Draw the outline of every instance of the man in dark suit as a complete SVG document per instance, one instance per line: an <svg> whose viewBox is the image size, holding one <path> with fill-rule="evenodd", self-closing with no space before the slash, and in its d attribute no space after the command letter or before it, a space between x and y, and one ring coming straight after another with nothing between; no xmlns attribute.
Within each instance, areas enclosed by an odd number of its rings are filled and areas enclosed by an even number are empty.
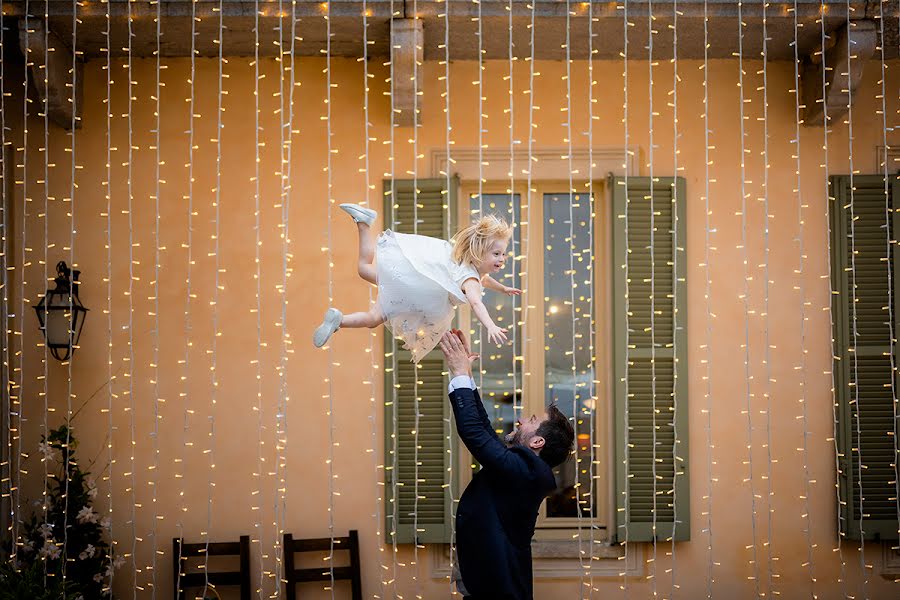
<svg viewBox="0 0 900 600"><path fill-rule="evenodd" d="M570 453L574 439L574 430L566 417L552 404L544 414L518 419L518 428L503 442L498 438L485 411L471 376L471 364L478 356L471 353L461 332L456 330L446 333L440 343L450 374L450 398L460 438L483 468L475 475L460 499L456 522L458 562L461 578L456 584L464 597L474 600L531 600L533 596L531 544L539 508L544 498L557 488L552 468L562 463Z"/></svg>

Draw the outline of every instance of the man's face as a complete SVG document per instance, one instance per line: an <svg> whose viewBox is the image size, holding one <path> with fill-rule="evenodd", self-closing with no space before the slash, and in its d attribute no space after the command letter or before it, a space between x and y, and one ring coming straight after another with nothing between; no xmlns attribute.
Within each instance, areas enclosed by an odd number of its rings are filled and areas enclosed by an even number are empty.
<svg viewBox="0 0 900 600"><path fill-rule="evenodd" d="M533 415L529 418L520 417L516 422L517 426L515 430L506 436L506 441L510 444L529 446L531 441L536 437L538 428L549 418L545 412L542 416Z"/></svg>

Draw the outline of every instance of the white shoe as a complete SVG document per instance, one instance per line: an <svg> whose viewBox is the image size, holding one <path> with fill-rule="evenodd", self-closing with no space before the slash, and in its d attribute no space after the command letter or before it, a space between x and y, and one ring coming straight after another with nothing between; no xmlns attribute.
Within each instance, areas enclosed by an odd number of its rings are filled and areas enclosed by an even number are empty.
<svg viewBox="0 0 900 600"><path fill-rule="evenodd" d="M356 223L362 223L371 226L377 216L377 212L359 205L350 203L345 203L338 205L342 210L350 215Z"/></svg>
<svg viewBox="0 0 900 600"><path fill-rule="evenodd" d="M333 334L339 329L343 315L337 308L329 308L326 312L323 322L314 332L313 340L315 348L320 348L325 345Z"/></svg>

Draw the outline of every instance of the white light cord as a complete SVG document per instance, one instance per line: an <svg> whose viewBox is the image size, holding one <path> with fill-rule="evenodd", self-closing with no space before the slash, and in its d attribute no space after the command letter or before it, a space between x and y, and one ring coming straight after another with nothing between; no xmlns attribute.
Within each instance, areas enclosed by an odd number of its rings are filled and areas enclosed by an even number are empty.
<svg viewBox="0 0 900 600"><path fill-rule="evenodd" d="M853 96L851 86L852 76L853 44L850 30L856 25L851 19L852 8L850 0L846 1L847 53L847 129L849 172L850 246L851 327L852 347L853 391L853 420L855 424L855 443L851 444L857 449L857 468L856 485L859 491L859 558L862 575L862 590L864 598L868 599L868 573L865 562L864 491L862 482L863 460L862 435L860 421L860 406L858 366L857 338L859 334L857 323L856 267L855 212L855 193L853 143ZM850 468L853 469L852 448L850 454ZM852 495L852 490L847 493Z"/></svg>
<svg viewBox="0 0 900 600"><path fill-rule="evenodd" d="M50 179L49 126L49 94L45 92L40 115L43 123L43 208L39 218L43 220L43 258L41 262L43 269L43 288L51 279L48 271L50 238L49 237L49 199L51 194L49 185ZM43 407L41 429L42 437L49 443L49 396L49 362L48 343L45 336L39 343L42 349L41 362L42 375L37 378L42 387L41 395ZM45 90L49 89L48 75L49 49L49 18L47 5L45 2L42 26L43 36L43 84ZM49 522L49 482L52 474L47 467L51 457L44 455L42 459L43 473L43 500L42 509L44 522ZM46 586L48 574L48 561L44 561L44 582ZM49 315L45 302L44 319L45 327L49 322ZM53 537L54 543L60 533L66 538L67 534L65 526L62 532L56 532ZM63 493L66 498L64 505L64 521L68 520L66 507L68 494ZM65 563L65 544L60 555ZM64 474L68 470L64 465Z"/></svg>
<svg viewBox="0 0 900 600"><path fill-rule="evenodd" d="M134 286L134 235L133 220L134 202L133 179L133 94L132 90L134 81L132 67L133 36L132 27L133 18L131 2L128 2L127 57L126 73L128 78L127 87L127 115L128 123L127 152L128 230L129 248L128 252L129 268L128 297L128 367L126 373L128 380L128 402L130 445L130 474L131 514L130 523L132 543L130 556L134 581L132 592L133 598L137 599L138 586L136 585L138 572L136 559L138 538L136 530L137 521L136 470L135 454L136 440L134 390L134 304L133 296Z"/></svg>
<svg viewBox="0 0 900 600"><path fill-rule="evenodd" d="M70 216L69 262L74 270L77 266L75 261L76 209L75 197L77 185L76 178L76 124L78 113L76 90L78 85L83 85L77 78L77 64L78 0L72 0L72 53L71 74L72 80L70 101L72 106L70 126L70 206L68 212ZM68 452L71 441L72 400L73 396L72 372L72 364L74 356L73 319L74 313L69 313L68 338L67 382L66 403L66 448ZM69 486L68 465L64 465L66 475L64 513L63 518L64 530L62 580L66 583L68 559ZM67 302L72 306L76 289L70 286ZM49 20L45 20L45 32L49 33ZM45 76L49 66L45 62Z"/></svg>
<svg viewBox="0 0 900 600"><path fill-rule="evenodd" d="M398 551L397 528L399 517L400 494L399 473L399 405L398 347L393 334L387 334L391 343L391 350L389 355L391 362L391 398L385 398L385 403L390 402L392 423L391 450L391 535L392 575L391 580L393 596L398 598ZM392 35L389 39L389 80L390 86L389 157L390 171L388 175L390 179L390 230L396 227L397 196L396 185L396 164L395 141L396 115L394 90L396 85L395 78L395 49L394 40ZM391 19L395 16L394 0L390 0Z"/></svg>
<svg viewBox="0 0 900 600"><path fill-rule="evenodd" d="M159 437L160 403L165 401L160 398L159 369L160 326L159 311L159 285L161 256L160 237L161 220L160 213L160 201L161 183L160 170L162 162L161 147L161 21L161 2L156 2L156 13L154 19L156 27L155 64L156 73L154 98L155 104L155 124L154 128L156 157L154 174L155 178L155 189L153 194L155 217L154 223L155 259L153 289L154 344L152 364L153 404L153 458L151 486L152 490L153 521L151 525L152 546L150 567L152 576L151 599L155 600L157 595L157 557L158 551L157 528L160 517L157 503L160 467L160 450Z"/></svg>
<svg viewBox="0 0 900 600"><path fill-rule="evenodd" d="M773 584L779 576L773 572L774 562L778 560L773 554L772 548L773 528L773 504L774 492L772 485L772 470L773 458L772 454L771 387L773 382L771 363L769 305L769 262L770 250L769 233L770 225L769 202L769 131L768 108L768 25L767 12L768 0L762 0L762 67L763 83L762 87L763 97L763 206L765 221L763 233L764 239L764 345L765 380L764 395L766 402L766 451L767 457L766 474L767 496L766 504L767 522L766 546L767 560L767 594L772 595L780 595Z"/></svg>
<svg viewBox="0 0 900 600"><path fill-rule="evenodd" d="M713 462L712 423L712 388L711 383L712 365L712 346L711 277L711 233L715 231L710 224L711 209L710 204L710 167L712 162L710 158L709 95L709 59L708 0L704 0L703 13L704 42L703 69L704 76L703 83L704 159L704 197L705 233L704 256L705 286L705 371L704 377L706 406L703 410L705 415L706 451L706 479L707 483L705 499L706 503L705 511L706 555L707 560L706 571L706 596L708 600L713 599L713 569L715 565L713 547L712 508L713 485L717 480L713 478L712 469Z"/></svg>
<svg viewBox="0 0 900 600"><path fill-rule="evenodd" d="M373 517L375 524L375 550L378 578L378 584L374 598L381 600L385 599L385 584L384 575L386 567L383 560L382 531L383 524L382 517L383 489L379 479L385 474L384 466L379 460L377 451L378 445L378 405L376 401L377 391L377 366L375 360L375 345L379 334L373 328L369 333L369 344L365 351L369 360L370 366L369 380L371 413L369 417L370 425L370 447L368 451L371 455L375 486L374 495L375 499ZM370 75L368 67L369 26L367 0L363 0L362 10L363 28L363 43L362 54L364 101L364 166L365 190L364 205L371 207L370 194L372 187L370 176L370 142L369 83ZM368 286L369 306L372 306L375 299L372 286Z"/></svg>
<svg viewBox="0 0 900 600"><path fill-rule="evenodd" d="M623 343L620 347L624 347L624 366L625 376L622 381L624 406L623 420L621 425L624 439L623 447L624 453L625 489L621 500L624 514L623 539L619 540L623 544L624 556L624 566L621 572L622 580L621 587L625 600L629 598L629 590L627 561L630 530L630 479L627 475L630 468L630 450L629 417L630 407L628 377L630 334L630 304L628 286L629 277L628 260L629 208L629 166L631 157L629 123L629 105L628 28L630 24L628 18L628 0L623 0L623 119L624 137L623 178L624 192L623 233L626 249L623 263L621 266L626 287L624 294L625 331ZM616 498L616 506L620 499ZM614 513L618 516L618 510Z"/></svg>
<svg viewBox="0 0 900 600"><path fill-rule="evenodd" d="M328 307L333 306L334 293L332 220L333 190L332 155L332 99L331 90L332 86L331 57L331 0L328 0L325 14L326 24L326 133L327 155L326 173L327 177L327 227L328 249ZM333 344L328 346L328 369L327 373L328 391L328 475L329 479L328 524L330 540L329 554L327 559L329 572L331 596L334 600L334 548L335 544L334 523L335 497L337 493L334 487L335 476L334 463L335 433L333 390L334 358Z"/></svg>
<svg viewBox="0 0 900 600"><path fill-rule="evenodd" d="M648 126L649 148L648 147L650 234L649 248L650 256L650 350L652 420L652 565L650 578L652 595L657 597L658 563L657 518L658 513L657 494L657 426L656 382L655 297L655 223L654 184L654 149L653 52L654 19L652 0L648 0Z"/></svg>
<svg viewBox="0 0 900 600"><path fill-rule="evenodd" d="M672 348L673 360L672 419L673 435L672 454L673 468L672 491L672 526L670 542L671 564L671 593L673 598L680 586L676 582L676 548L675 539L679 516L678 510L679 504L678 487L679 465L682 461L678 451L680 442L678 424L678 365L679 348L678 344L679 316L679 309L677 289L679 284L678 278L680 273L678 256L681 250L678 234L679 228L678 205L685 200L678 196L679 155L678 142L680 134L678 124L678 23L679 9L677 0L673 4L673 46L673 82L672 97L673 119L673 154L672 215L673 256L672 273L673 292L672 296L673 310Z"/></svg>
<svg viewBox="0 0 900 600"><path fill-rule="evenodd" d="M268 556L264 550L262 520L262 485L264 464L265 460L263 454L265 444L263 436L264 424L263 415L261 353L262 346L261 319L260 214L260 195L259 90L260 75L259 70L259 0L254 0L254 55L253 59L254 77L254 171L252 179L254 186L254 263L255 305L251 312L255 313L256 337L256 352L250 362L254 369L256 382L257 452L255 479L256 486L252 509L257 514L254 523L256 540L258 547L258 571L257 594L258 600L263 600L263 590L265 583L265 576L270 573L265 570L265 560Z"/></svg>
<svg viewBox="0 0 900 600"><path fill-rule="evenodd" d="M806 394L807 386L806 359L806 308L807 304L805 284L806 270L806 260L804 242L804 209L808 207L803 202L801 168L801 149L800 74L801 58L799 52L799 38L798 1L794 0L792 9L793 15L793 75L793 85L795 126L794 137L797 212L798 218L798 267L796 273L798 281L800 326L800 363L795 369L800 375L800 390L801 418L803 433L801 452L804 474L803 510L801 516L804 520L807 545L807 559L801 566L807 567L810 583L810 597L816 598L816 581L814 563L814 545L812 537L811 509L809 499L812 492L809 465L808 440L809 442L808 407Z"/></svg>
<svg viewBox="0 0 900 600"><path fill-rule="evenodd" d="M450 54L450 11L449 0L443 0L444 38L443 44L444 56L443 64L445 89L444 94L445 129L446 133L445 140L446 166L444 170L446 195L443 202L445 213L445 237L449 240L452 234L451 229L451 204L454 199L450 195L452 177L451 136L452 132L451 119ZM455 443L455 436L453 432L453 416L449 413L445 420L447 432L449 467L447 471L447 486L450 502L450 571L449 582L451 597L456 593L456 587L452 577L456 566L456 519L457 497L456 480L459 475L454 469L459 450Z"/></svg>
<svg viewBox="0 0 900 600"><path fill-rule="evenodd" d="M583 598L585 568L582 535L583 522L580 477L581 449L578 439L579 421L577 363L576 333L578 320L576 316L575 291L576 286L574 257L575 253L574 204L576 200L573 176L574 169L572 155L573 150L572 131L571 74L571 0L566 0L565 76L566 96L566 130L568 185L568 224L569 266L568 270L569 280L569 302L571 334L571 346L572 424L576 434L575 447L575 455L573 464L575 505L577 524L577 542L581 580L578 594Z"/></svg>
<svg viewBox="0 0 900 600"><path fill-rule="evenodd" d="M830 180L829 159L829 135L830 118L828 114L827 91L829 84L827 80L826 43L829 38L826 34L825 15L827 8L825 0L821 0L818 22L820 26L820 46L823 122L823 159L822 164L825 189L830 192L826 206L825 222L827 229L826 241L828 246L829 274L831 270L832 250L832 231L829 211L834 199ZM840 458L840 449L838 443L838 398L834 373L835 367L833 360L827 372L831 374L832 408L832 440L834 451L835 483L835 506L839 508L836 512L836 550L840 564L839 579L844 599L848 597L846 574L846 563L843 556L842 538L847 526L843 519L842 505L839 482L841 477ZM832 334L832 353L834 353L834 313L832 309L831 299L835 297L834 282L828 276L829 299L824 309L828 312ZM836 206L835 210L843 210L841 206Z"/></svg>
<svg viewBox="0 0 900 600"><path fill-rule="evenodd" d="M4 49L5 37L5 27L0 24L0 187L3 191L2 213L2 233L0 253L3 259L0 265L2 269L3 314L2 379L3 383L6 387L7 393L5 406L6 432L6 460L4 465L6 469L5 487L0 483L0 495L8 499L10 506L8 517L7 530L11 545L9 555L10 560L16 561L18 547L15 532L18 515L14 497L18 479L12 470L13 458L13 440L15 429L12 425L12 420L15 413L10 374L9 343L9 330L12 324L10 318L9 275L11 258L8 253L9 225L8 205L9 199L6 194L7 184L6 170L8 166L6 158L6 118Z"/></svg>
<svg viewBox="0 0 900 600"><path fill-rule="evenodd" d="M111 542L110 554L108 558L111 564L118 546L113 526L113 466L115 462L113 450L113 434L114 430L113 401L116 396L113 392L114 375L113 370L112 277L112 167L111 163L112 145L112 97L111 24L110 3L107 1L105 13L106 27L105 31L106 83L106 179L105 183L106 209L105 217L106 221L106 236L107 266L105 279L107 296L105 313L107 318L107 425L107 451L108 471L107 475L108 489L108 510L107 517ZM111 593L114 577L114 569L110 569L110 574L103 591Z"/></svg>
<svg viewBox="0 0 900 600"><path fill-rule="evenodd" d="M740 105L739 109L740 129L740 142L741 238L740 244L744 277L743 293L739 296L742 300L744 312L744 339L745 397L746 405L745 409L747 429L747 449L749 476L744 481L749 483L751 500L752 568L756 596L761 597L759 568L757 558L757 537L756 524L757 514L753 475L752 438L752 415L750 381L751 382L749 339L749 283L747 241L746 171L745 124L744 108L745 98L744 94L743 49L744 26L743 19L743 0L738 0L738 9L737 16L739 25L738 48Z"/></svg>
<svg viewBox="0 0 900 600"><path fill-rule="evenodd" d="M596 208L594 182L593 128L594 115L593 110L594 99L593 88L595 84L593 57L594 53L593 40L594 36L593 23L593 3L588 2L588 132L588 230L590 263L589 290L588 298L589 302L588 314L589 318L589 348L590 374L588 394L589 401L588 422L589 481L588 485L589 537L588 598L592 600L594 591L594 562L600 559L593 553L597 542L595 534L597 528L596 521L596 501L595 484L599 477L596 473L598 465L595 442L597 395L595 333L596 322L594 298L596 290L595 232ZM582 596L584 593L584 571L582 571Z"/></svg>
<svg viewBox="0 0 900 600"><path fill-rule="evenodd" d="M213 234L214 284L211 303L212 307L212 336L210 352L211 359L210 372L211 380L208 442L207 505L203 574L205 587L209 585L209 552L212 523L213 491L215 487L215 420L218 388L219 382L217 369L218 355L219 320L220 264L220 249L219 245L222 167L222 120L224 45L223 0L219 0L214 12L218 12L217 37L214 41L218 47L216 100L216 159L215 174Z"/></svg>
<svg viewBox="0 0 900 600"><path fill-rule="evenodd" d="M420 543L418 538L419 528L418 514L419 500L419 440L420 418L419 373L420 365L418 361L413 364L414 375L413 380L414 407L414 430L413 434L414 442L413 454L414 482L413 489L414 493L413 502L413 563L416 567L412 572L416 599L423 599L421 580L419 576L420 569L419 552L420 547L425 548ZM413 234L418 235L418 190L418 91L418 46L413 53L413 74L412 78L413 98L413 108L412 121L413 133L411 142L413 147L412 167L413 187ZM413 0L413 25L417 20L417 0ZM413 38L418 45L418 36L415 32Z"/></svg>

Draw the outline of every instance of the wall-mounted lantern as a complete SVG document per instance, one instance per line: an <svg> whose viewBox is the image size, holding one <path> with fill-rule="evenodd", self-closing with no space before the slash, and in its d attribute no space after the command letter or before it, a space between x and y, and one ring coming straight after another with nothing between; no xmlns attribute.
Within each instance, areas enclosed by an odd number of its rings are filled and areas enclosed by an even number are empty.
<svg viewBox="0 0 900 600"><path fill-rule="evenodd" d="M71 271L64 261L60 261L56 267L55 289L48 289L46 293L35 307L41 330L44 334L46 344L55 359L62 361L68 360L77 347L87 311L79 299L79 270Z"/></svg>

